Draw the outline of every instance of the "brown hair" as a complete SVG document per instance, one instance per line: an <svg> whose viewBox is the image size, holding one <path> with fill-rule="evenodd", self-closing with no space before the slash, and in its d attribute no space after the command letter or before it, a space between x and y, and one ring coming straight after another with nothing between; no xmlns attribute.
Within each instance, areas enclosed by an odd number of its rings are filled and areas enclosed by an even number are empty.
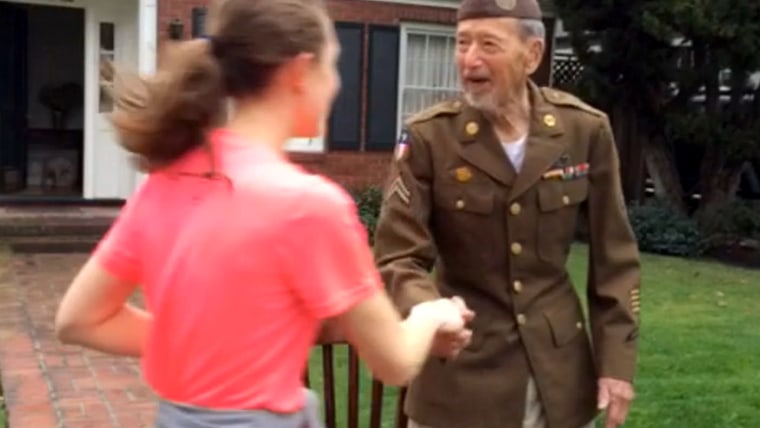
<svg viewBox="0 0 760 428"><path fill-rule="evenodd" d="M221 122L226 113L225 100L227 96L239 99L255 96L267 87L275 71L285 62L301 53L315 53L319 58L326 40L327 15L322 0L220 0L212 7L209 38L171 44L156 75L146 78L119 73L114 86L113 96L116 107L111 117L123 148L139 157L143 168L151 170L167 165L192 149L205 144L207 131Z"/></svg>

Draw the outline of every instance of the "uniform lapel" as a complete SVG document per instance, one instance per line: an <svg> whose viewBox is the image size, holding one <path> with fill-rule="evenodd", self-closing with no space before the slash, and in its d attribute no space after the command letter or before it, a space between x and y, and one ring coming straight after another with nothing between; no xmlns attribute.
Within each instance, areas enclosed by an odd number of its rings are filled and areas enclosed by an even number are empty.
<svg viewBox="0 0 760 428"><path fill-rule="evenodd" d="M508 187L512 185L516 174L501 145L489 121L476 109L465 104L463 110L455 124L461 145L460 153L461 157L499 182Z"/></svg>
<svg viewBox="0 0 760 428"><path fill-rule="evenodd" d="M565 149L565 144L562 137L564 130L560 115L558 115L555 107L546 100L536 85L530 82L529 87L532 109L530 129L526 147L525 157L522 168L516 178L510 193L510 200L516 199L537 182L547 170L561 155Z"/></svg>

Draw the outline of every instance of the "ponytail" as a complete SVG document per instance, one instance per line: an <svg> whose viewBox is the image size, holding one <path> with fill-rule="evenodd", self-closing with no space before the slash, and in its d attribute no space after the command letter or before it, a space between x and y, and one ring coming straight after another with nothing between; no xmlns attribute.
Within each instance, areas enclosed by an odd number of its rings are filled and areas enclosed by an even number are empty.
<svg viewBox="0 0 760 428"><path fill-rule="evenodd" d="M226 95L222 71L218 61L211 55L209 42L201 39L174 44L168 52L158 73L148 78L120 73L115 81L113 95L115 107L110 119L116 130L121 145L129 152L137 156L142 169L149 171L168 165L192 149L206 144L207 132L221 120L225 111L224 104Z"/></svg>

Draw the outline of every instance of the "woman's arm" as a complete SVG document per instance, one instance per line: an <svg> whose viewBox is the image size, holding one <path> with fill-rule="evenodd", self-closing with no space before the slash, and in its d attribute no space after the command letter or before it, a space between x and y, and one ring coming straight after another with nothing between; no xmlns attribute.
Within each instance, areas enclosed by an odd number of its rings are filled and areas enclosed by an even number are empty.
<svg viewBox="0 0 760 428"><path fill-rule="evenodd" d="M152 316L144 311L128 304L127 300L135 290L142 276L142 238L144 211L143 201L150 178L140 186L127 202L89 259L71 283L59 307L55 322L56 336L64 343L80 345L100 351L119 355L140 356Z"/></svg>
<svg viewBox="0 0 760 428"><path fill-rule="evenodd" d="M472 318L472 313L449 299L442 299L420 303L412 308L409 316L403 322L384 290L362 301L335 319L345 332L349 341L356 349L361 359L368 365L374 376L387 384L398 386L406 384L418 374L427 358L437 334L444 332L459 334L461 347L466 346L472 333L464 327L465 320Z"/></svg>
<svg viewBox="0 0 760 428"><path fill-rule="evenodd" d="M119 279L109 273L92 257L76 276L66 293L60 305L56 316L55 325L56 334L59 340L65 343L79 345L107 353L139 357L142 353L142 347L146 340L151 316L146 312L127 303L127 301L136 288L136 284Z"/></svg>

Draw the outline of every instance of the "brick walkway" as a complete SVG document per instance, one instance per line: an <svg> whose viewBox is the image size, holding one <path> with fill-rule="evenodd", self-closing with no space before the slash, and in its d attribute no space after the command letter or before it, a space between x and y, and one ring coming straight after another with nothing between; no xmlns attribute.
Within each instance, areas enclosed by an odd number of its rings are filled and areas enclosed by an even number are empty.
<svg viewBox="0 0 760 428"><path fill-rule="evenodd" d="M0 247L0 370L9 428L132 428L151 426L155 406L150 392L141 380L137 360L125 358L116 358L70 346L61 345L54 337L53 326L55 311L65 289L76 271L85 260L85 256L65 254L28 255L10 255Z"/></svg>

